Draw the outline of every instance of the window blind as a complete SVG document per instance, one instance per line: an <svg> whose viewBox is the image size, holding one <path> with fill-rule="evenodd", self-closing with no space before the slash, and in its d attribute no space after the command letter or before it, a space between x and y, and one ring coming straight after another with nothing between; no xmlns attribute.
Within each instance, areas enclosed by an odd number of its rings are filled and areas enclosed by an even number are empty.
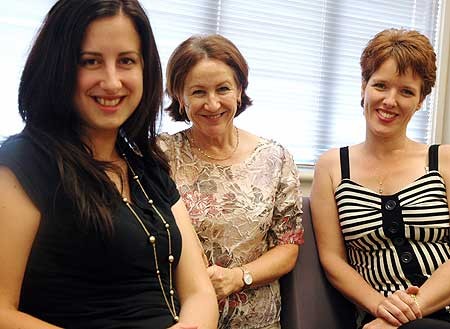
<svg viewBox="0 0 450 329"><path fill-rule="evenodd" d="M254 101L254 105L250 107L236 119L236 126L264 137L276 140L287 147L299 164L313 165L319 155L329 148L352 144L364 139L365 123L360 102L360 78L359 57L368 40L381 30L387 28L413 28L427 35L435 46L439 22L440 0L318 0L263 0L253 1L231 0L140 0L149 15L155 35L164 69L171 53L178 44L193 34L220 33L234 42L245 56L250 68L248 94ZM1 83L2 92L7 101L0 122L0 136L5 136L18 131L21 126L17 111L17 91L20 74L31 41L45 14L54 2L49 0L23 0L12 2L0 2L0 42L9 48L1 54L0 68L4 77ZM408 132L409 137L421 142L429 142L431 138L431 117L433 110L432 94L412 119ZM184 123L174 123L167 116L163 116L159 131L175 132L186 127Z"/></svg>
<svg viewBox="0 0 450 329"><path fill-rule="evenodd" d="M438 22L439 1L427 0L370 1L358 0L266 0L253 1L229 0L190 1L174 0L158 1L143 1L151 19L164 62L176 45L192 34L203 33L219 33L227 37L237 45L247 60L250 68L248 93L255 103L236 119L237 125L258 135L277 140L289 149L298 164L312 165L320 154L330 148L357 143L364 139L365 123L360 103L361 95L359 57L368 40L381 30L389 27L415 29L427 35L435 45ZM408 136L420 142L428 142L430 138L432 104L430 96L410 123ZM161 129L172 132L182 129L182 125L175 125L165 118Z"/></svg>
<svg viewBox="0 0 450 329"><path fill-rule="evenodd" d="M0 87L2 99L2 107L0 117L0 141L7 136L19 132L23 127L18 111L18 103L17 98L20 75L30 46L36 32L46 13L54 2L47 0L21 0L19 1L0 1L0 43L2 46L2 50L0 54L0 70L2 77L0 80Z"/></svg>

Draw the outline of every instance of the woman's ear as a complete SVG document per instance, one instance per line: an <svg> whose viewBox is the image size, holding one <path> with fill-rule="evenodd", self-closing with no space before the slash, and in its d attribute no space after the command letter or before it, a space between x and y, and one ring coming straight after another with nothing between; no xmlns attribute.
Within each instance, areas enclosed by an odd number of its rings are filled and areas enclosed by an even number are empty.
<svg viewBox="0 0 450 329"><path fill-rule="evenodd" d="M365 81L362 81L361 86L361 103L360 103L362 108L364 108L364 97L365 91L367 84Z"/></svg>
<svg viewBox="0 0 450 329"><path fill-rule="evenodd" d="M186 112L185 105L184 99L183 101L182 97L177 97L177 100L179 104L179 113L182 117Z"/></svg>
<svg viewBox="0 0 450 329"><path fill-rule="evenodd" d="M367 82L366 81L362 81L361 84L361 98L365 97L364 96L365 91L367 84Z"/></svg>
<svg viewBox="0 0 450 329"><path fill-rule="evenodd" d="M416 111L420 110L420 108L421 108L423 104L423 100L421 100L418 104L416 108Z"/></svg>
<svg viewBox="0 0 450 329"><path fill-rule="evenodd" d="M420 97L420 98L419 102L416 107L415 110L416 111L420 110L421 106L422 108L423 102L425 99L425 98L422 94L421 92Z"/></svg>
<svg viewBox="0 0 450 329"><path fill-rule="evenodd" d="M242 103L242 89L240 88L238 88L237 93L237 99L238 107L240 107Z"/></svg>
<svg viewBox="0 0 450 329"><path fill-rule="evenodd" d="M180 106L180 108L185 106L183 96L176 96L176 98Z"/></svg>
<svg viewBox="0 0 450 329"><path fill-rule="evenodd" d="M179 98L178 96L178 101L180 105L180 108L181 106L184 110L187 105L187 102L182 94Z"/></svg>

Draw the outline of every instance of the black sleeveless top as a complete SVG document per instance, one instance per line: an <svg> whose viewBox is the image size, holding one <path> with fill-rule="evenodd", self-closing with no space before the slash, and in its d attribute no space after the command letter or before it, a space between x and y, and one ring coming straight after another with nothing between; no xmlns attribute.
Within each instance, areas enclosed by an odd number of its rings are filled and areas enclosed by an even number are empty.
<svg viewBox="0 0 450 329"><path fill-rule="evenodd" d="M449 236L450 220L446 194L445 183L438 170L438 145L432 145L429 150L429 171L393 195L381 195L351 180L350 175L348 147L341 148L341 168L342 180L335 192L340 224L347 250L349 263L373 288L386 296L395 291L413 285L419 286L442 264L450 258Z"/></svg>
<svg viewBox="0 0 450 329"><path fill-rule="evenodd" d="M28 261L22 287L19 309L42 320L66 328L131 328L135 329L166 328L173 324L173 319L164 301L155 270L153 251L142 228L126 206L120 201L113 205L113 218L114 232L111 238L102 237L92 229L81 227L73 209L73 205L63 193L55 161L47 151L40 148L23 132L4 143L0 149L0 164L9 168L15 175L32 201L41 212L40 225ZM170 208L180 198L175 185L166 172L156 164L152 167L145 169L140 158L127 155L147 192L170 225L175 269L181 254L181 237ZM130 191L134 202L133 207L149 229L157 238L158 260L166 292L168 290L168 246L167 235L160 219L155 216L135 182L130 179ZM175 298L177 310L180 306Z"/></svg>

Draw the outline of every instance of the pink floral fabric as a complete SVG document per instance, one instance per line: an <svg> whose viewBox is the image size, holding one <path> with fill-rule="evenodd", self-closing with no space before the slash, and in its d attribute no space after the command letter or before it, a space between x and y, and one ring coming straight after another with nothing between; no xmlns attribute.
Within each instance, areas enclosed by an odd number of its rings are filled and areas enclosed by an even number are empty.
<svg viewBox="0 0 450 329"><path fill-rule="evenodd" d="M291 155L280 144L262 138L250 157L242 163L227 166L211 163L198 158L191 150L185 131L173 135L161 134L158 143L169 159L173 178L184 201L210 264L231 268L241 266L258 258L272 247L282 244L303 244L303 228L301 222L301 197L298 172ZM262 328L279 321L280 307L280 284L276 281L269 284L235 293L219 302L220 314L219 328Z"/></svg>

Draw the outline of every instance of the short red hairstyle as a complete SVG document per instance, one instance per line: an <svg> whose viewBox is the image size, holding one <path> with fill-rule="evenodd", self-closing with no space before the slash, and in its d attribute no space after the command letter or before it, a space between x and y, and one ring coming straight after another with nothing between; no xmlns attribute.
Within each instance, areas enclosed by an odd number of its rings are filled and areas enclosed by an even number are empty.
<svg viewBox="0 0 450 329"><path fill-rule="evenodd" d="M435 83L436 77L436 55L432 46L428 38L422 34L414 30L396 29L386 29L376 34L368 43L362 53L360 61L363 87L365 86L373 73L388 59L392 59L396 62L399 74L405 74L408 69L411 69L413 73L422 79L421 100L423 100L431 91Z"/></svg>

